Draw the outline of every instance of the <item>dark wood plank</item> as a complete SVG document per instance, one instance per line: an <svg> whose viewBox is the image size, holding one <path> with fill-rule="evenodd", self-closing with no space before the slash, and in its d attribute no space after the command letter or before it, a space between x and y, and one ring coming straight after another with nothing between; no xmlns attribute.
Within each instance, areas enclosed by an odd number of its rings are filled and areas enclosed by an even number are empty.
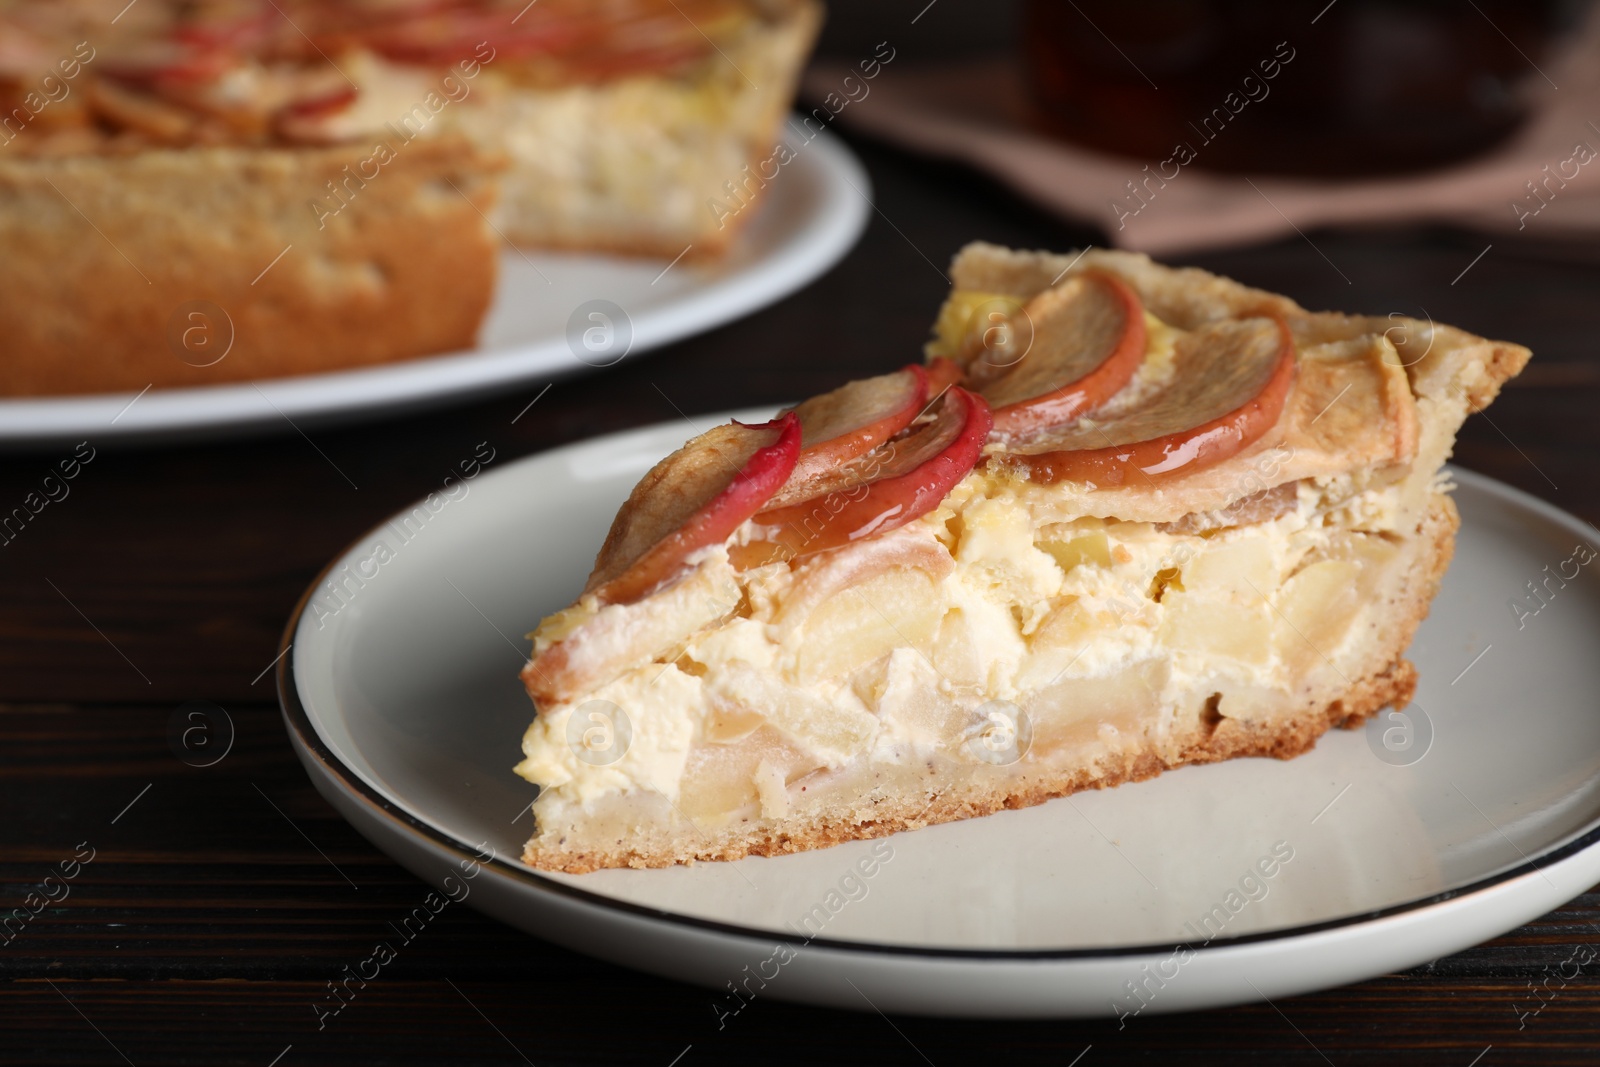
<svg viewBox="0 0 1600 1067"><path fill-rule="evenodd" d="M6 991L0 1038L11 1049L37 1050L27 1062L58 1064L154 1063L169 1064L283 1064L652 1064L771 1063L957 1064L970 1062L1036 1064L1173 1062L1356 1067L1400 1062L1443 1067L1593 1064L1600 1052L1593 1021L1600 1008L1600 988L1592 978L1571 982L1520 1029L1516 1003L1527 1000L1522 982L1492 979L1461 981L1442 991L1400 975L1286 1002L1196 1014L1140 1017L1119 1030L1116 1021L971 1022L810 1009L758 998L721 1029L705 995L619 972L602 983L585 974L554 973L495 982L477 981L465 960L445 979L417 979L403 954L373 982L355 992L334 1015L323 982L132 981L90 982L51 978L16 982Z"/></svg>

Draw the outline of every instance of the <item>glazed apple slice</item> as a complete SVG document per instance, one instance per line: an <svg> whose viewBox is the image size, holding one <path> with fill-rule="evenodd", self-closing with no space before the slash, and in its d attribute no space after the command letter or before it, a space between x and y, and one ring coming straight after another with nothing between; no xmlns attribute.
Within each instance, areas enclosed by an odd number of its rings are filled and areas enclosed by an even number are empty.
<svg viewBox="0 0 1600 1067"><path fill-rule="evenodd" d="M1132 411L1097 425L1090 420L1050 430L1017 444L999 464L1024 468L1032 481L1047 483L1069 480L1090 482L1099 487L1119 486L1136 478L1155 480L1197 470L1233 456L1266 433L1278 421L1296 374L1295 346L1287 324L1282 319L1252 318L1211 324L1186 336L1177 347L1178 372L1172 385Z"/></svg>
<svg viewBox="0 0 1600 1067"><path fill-rule="evenodd" d="M584 1L562 4L545 2L511 19L505 10L482 10L445 4L425 6L411 14L357 31L360 43L387 58L402 62L441 66L475 55L482 61L555 57L571 72L597 81L627 73L674 67L704 55L711 47L696 26L726 18L731 6L723 0L637 0L604 10Z"/></svg>
<svg viewBox="0 0 1600 1067"><path fill-rule="evenodd" d="M931 418L847 465L818 476L802 487L785 487L784 493L753 519L762 535L729 550L736 567L742 568L780 560L791 560L896 529L931 511L977 463L993 422L983 398L958 387L949 387Z"/></svg>
<svg viewBox="0 0 1600 1067"><path fill-rule="evenodd" d="M480 45L487 44L495 57L520 58L556 53L574 46L595 35L594 27L586 20L559 12L541 19L535 10L516 27L500 12L476 12L464 9L445 10L422 10L409 17L348 34L376 53L394 61L443 66L473 56Z"/></svg>
<svg viewBox="0 0 1600 1067"><path fill-rule="evenodd" d="M271 7L255 3L243 3L231 5L216 5L196 19L173 28L171 35L174 39L206 50L227 49L244 50L260 43L267 37L271 28L283 19L283 15Z"/></svg>
<svg viewBox="0 0 1600 1067"><path fill-rule="evenodd" d="M912 422L927 401L927 373L922 366L910 365L891 374L849 382L845 386L810 399L793 408L802 428L802 450L790 479L791 485L810 481L813 477L842 465L875 448Z"/></svg>
<svg viewBox="0 0 1600 1067"><path fill-rule="evenodd" d="M202 48L188 42L175 39L151 39L133 44L101 64L100 69L104 75L124 85L141 88L185 87L215 80L239 62L234 52L224 48Z"/></svg>
<svg viewBox="0 0 1600 1067"><path fill-rule="evenodd" d="M332 121L355 104L359 98L359 90L345 82L331 87L319 93L296 100L282 108L277 115L278 132L289 140L306 143L325 143L338 139L330 134Z"/></svg>
<svg viewBox="0 0 1600 1067"><path fill-rule="evenodd" d="M768 510L811 499L841 486L859 485L863 477L849 463L869 452L937 408L945 391L963 375L960 367L940 356L928 367L909 365L893 374L863 380L806 401L795 409L805 434L799 460L786 485L765 505ZM915 392L910 392L910 382L915 382Z"/></svg>
<svg viewBox="0 0 1600 1067"><path fill-rule="evenodd" d="M936 357L926 366L927 384L927 392L930 398L937 396L951 386L963 384L964 373L960 365L947 357Z"/></svg>
<svg viewBox="0 0 1600 1067"><path fill-rule="evenodd" d="M1146 351L1146 331L1142 304L1137 294L1122 280L1110 274L1085 271L1031 299L1022 309L1031 324L1031 345L1015 366L981 388L994 413L995 430L1010 437L1067 423L1103 405L1132 379Z"/></svg>
<svg viewBox="0 0 1600 1067"><path fill-rule="evenodd" d="M769 423L753 426L733 422L696 437L647 472L620 510L601 549L585 589L607 604L628 604L650 595L684 573L691 555L704 548L724 542L747 519L757 512L789 478L800 450L801 431L798 417L792 411Z"/></svg>

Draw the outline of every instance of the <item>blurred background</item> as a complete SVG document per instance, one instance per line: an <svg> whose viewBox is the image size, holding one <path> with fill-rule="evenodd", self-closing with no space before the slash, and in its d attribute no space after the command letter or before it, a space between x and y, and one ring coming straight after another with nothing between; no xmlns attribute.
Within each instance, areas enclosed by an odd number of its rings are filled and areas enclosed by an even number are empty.
<svg viewBox="0 0 1600 1067"><path fill-rule="evenodd" d="M1324 224L1454 223L1548 241L1580 240L1600 234L1600 180L1586 167L1600 136L1586 109L1596 101L1597 30L1588 0L1446 2L1442 0L1343 0L1306 5L1280 5L1249 0L1177 0L1131 5L1086 0L1074 4L1004 3L980 12L905 4L892 18L885 10L834 12L807 87L820 100L852 56L893 35L897 17L914 8L930 26L881 90L876 105L840 113L839 121L898 145L970 164L1064 217L1100 227L1112 243L1164 253L1238 244Z"/></svg>

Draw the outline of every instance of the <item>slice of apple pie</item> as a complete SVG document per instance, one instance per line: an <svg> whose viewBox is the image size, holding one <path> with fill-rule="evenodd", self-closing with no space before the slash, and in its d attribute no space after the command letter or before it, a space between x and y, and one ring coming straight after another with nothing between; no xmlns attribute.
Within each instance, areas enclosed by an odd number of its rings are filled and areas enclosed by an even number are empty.
<svg viewBox="0 0 1600 1067"><path fill-rule="evenodd" d="M1094 250L1073 258L973 244L959 254L926 363L842 386L761 425L729 424L694 439L647 474L620 510L578 602L541 622L523 679L538 708L517 772L540 787L527 863L574 872L790 852L958 819L1142 778L1188 763L1305 752L1330 726L1356 726L1384 705L1408 702L1416 675L1403 655L1449 561L1458 520L1441 469L1465 415L1484 407L1529 358L1527 349L1412 319L1307 312L1290 300L1198 271L1165 268L1140 255Z"/></svg>

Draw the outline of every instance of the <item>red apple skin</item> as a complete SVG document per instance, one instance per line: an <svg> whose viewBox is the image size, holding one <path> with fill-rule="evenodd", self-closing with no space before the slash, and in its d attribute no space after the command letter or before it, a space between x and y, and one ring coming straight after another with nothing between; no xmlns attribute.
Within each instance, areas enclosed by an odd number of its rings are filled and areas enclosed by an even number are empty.
<svg viewBox="0 0 1600 1067"><path fill-rule="evenodd" d="M569 21L541 25L530 19L524 26L511 27L504 18L466 11L432 15L425 14L403 22L349 35L386 58L400 62L444 66L472 57L480 44L487 43L494 57L522 58L559 52L581 42L586 28Z"/></svg>
<svg viewBox="0 0 1600 1067"><path fill-rule="evenodd" d="M135 87L186 87L211 81L223 75L238 59L228 50L203 50L172 42L152 42L148 47L149 55L131 55L105 62L101 72L116 81Z"/></svg>
<svg viewBox="0 0 1600 1067"><path fill-rule="evenodd" d="M249 48L264 39L275 23L281 23L282 15L269 6L254 12L229 18L178 26L171 31L174 39L208 50L223 48Z"/></svg>
<svg viewBox="0 0 1600 1067"><path fill-rule="evenodd" d="M739 568L780 560L791 560L851 543L901 527L936 508L949 492L976 465L992 427L992 417L982 397L954 385L947 390L941 404L953 406L952 417L962 419L951 441L938 453L906 473L869 481L848 492L824 494L830 500L819 529L809 532L805 523L815 518L822 496L758 513L754 521L773 530L773 537L738 547L730 554ZM938 432L932 423L922 432Z"/></svg>
<svg viewBox="0 0 1600 1067"><path fill-rule="evenodd" d="M995 432L1004 435L1018 435L1069 422L1100 407L1130 382L1145 357L1147 345L1147 333L1142 300L1122 279L1107 273L1094 272L1083 275L1104 287L1118 305L1124 317L1124 325L1116 344L1104 360L1088 373L1049 392L994 409Z"/></svg>
<svg viewBox="0 0 1600 1067"><path fill-rule="evenodd" d="M427 5L409 17L346 35L394 61L442 67L475 55L486 62L481 48L486 45L492 58L526 59L545 55L559 57L565 69L582 78L597 81L623 75L676 67L701 57L708 49L704 38L693 31L692 21L675 36L633 42L619 41L618 24L595 5L587 9L577 4L553 8L541 16L537 7L516 25L501 11L476 11L439 4ZM655 5L658 15L690 18L677 3Z"/></svg>
<svg viewBox="0 0 1600 1067"><path fill-rule="evenodd" d="M905 376L906 380L900 395L875 418L819 441L805 440L813 435L815 422L837 414L833 411L818 410L812 426L807 426L808 406L826 401L858 384L850 383L842 389L802 403L794 409L805 433L801 453L786 489L797 488L817 475L846 463L870 451L910 424L922 410L928 398L928 374L922 366L911 364L894 373ZM839 403L849 402L849 395L840 395Z"/></svg>
<svg viewBox="0 0 1600 1067"><path fill-rule="evenodd" d="M281 109L275 117L275 126L279 135L290 141L307 144L328 144L338 140L340 136L336 128L338 116L349 109L357 101L358 93L353 87L344 86L320 95L293 102Z"/></svg>
<svg viewBox="0 0 1600 1067"><path fill-rule="evenodd" d="M963 384L964 372L959 364L945 357L935 357L927 366L926 370L928 395L930 399L936 397L949 387Z"/></svg>
<svg viewBox="0 0 1600 1067"><path fill-rule="evenodd" d="M703 548L726 541L736 529L759 510L789 478L800 451L801 431L798 419L791 411L768 423L749 428L776 430L775 441L755 451L723 490L678 527L659 540L617 576L592 590L603 603L622 604L638 602L682 574L687 557Z"/></svg>
<svg viewBox="0 0 1600 1067"><path fill-rule="evenodd" d="M341 111L353 104L358 96L357 90L349 85L335 88L320 96L294 101L284 108L282 114L287 118L314 118Z"/></svg>
<svg viewBox="0 0 1600 1067"><path fill-rule="evenodd" d="M1294 342L1287 323L1279 317L1280 346L1273 372L1259 393L1234 410L1195 427L1135 443L1096 449L1071 450L1005 457L1007 465L1022 464L1029 472L1030 480L1047 484L1066 480L1089 482L1100 488L1120 487L1135 478L1155 482L1196 471L1234 456L1266 433L1278 421L1295 378L1297 364Z"/></svg>

